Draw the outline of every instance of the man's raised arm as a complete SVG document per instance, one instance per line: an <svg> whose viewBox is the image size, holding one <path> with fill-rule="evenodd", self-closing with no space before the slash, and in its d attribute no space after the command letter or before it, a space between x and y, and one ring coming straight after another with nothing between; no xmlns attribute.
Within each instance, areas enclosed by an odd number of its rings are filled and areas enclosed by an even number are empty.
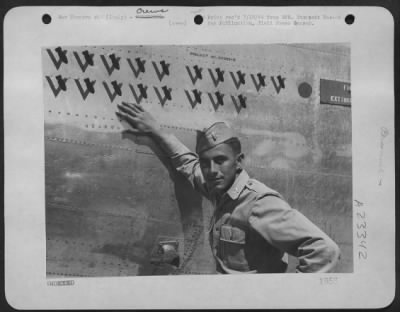
<svg viewBox="0 0 400 312"><path fill-rule="evenodd" d="M126 130L126 132L138 135L146 135L150 137L159 145L166 155L171 161L171 163L175 169L186 177L195 189L207 196L207 192L204 186L204 179L199 166L198 156L192 152L172 134L162 131L160 124L154 117L139 104L122 102L122 104L118 105L119 111L115 113L121 120L125 120L130 126L130 129Z"/></svg>

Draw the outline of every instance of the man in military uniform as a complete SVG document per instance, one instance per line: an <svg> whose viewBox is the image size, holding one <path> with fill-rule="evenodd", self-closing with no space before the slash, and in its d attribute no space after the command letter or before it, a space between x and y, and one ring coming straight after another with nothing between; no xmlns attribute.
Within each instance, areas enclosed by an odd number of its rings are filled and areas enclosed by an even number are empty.
<svg viewBox="0 0 400 312"><path fill-rule="evenodd" d="M203 131L197 140L196 153L192 152L174 136L160 130L160 126L150 113L137 104L121 103L117 116L128 123L131 127L128 131L137 134L148 134L164 151L177 171L184 175L196 190L200 192L213 203L215 209L210 228L210 240L212 251L217 263L217 272L222 273L281 273L287 270L286 253L298 258L297 272L329 272L336 265L340 254L338 246L321 230L297 210L291 208L277 191L271 189L257 180L250 178L242 166L243 155L239 139L232 130L223 122L216 123Z"/></svg>

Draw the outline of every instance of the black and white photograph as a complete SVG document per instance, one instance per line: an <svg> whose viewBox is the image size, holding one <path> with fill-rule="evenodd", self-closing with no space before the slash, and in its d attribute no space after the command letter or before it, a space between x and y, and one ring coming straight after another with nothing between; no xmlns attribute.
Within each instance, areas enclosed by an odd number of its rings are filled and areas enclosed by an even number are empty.
<svg viewBox="0 0 400 312"><path fill-rule="evenodd" d="M44 95L46 200L46 276L114 276L223 273L352 272L352 162L350 45L345 43L326 44L286 44L260 45L47 47L42 50Z"/></svg>

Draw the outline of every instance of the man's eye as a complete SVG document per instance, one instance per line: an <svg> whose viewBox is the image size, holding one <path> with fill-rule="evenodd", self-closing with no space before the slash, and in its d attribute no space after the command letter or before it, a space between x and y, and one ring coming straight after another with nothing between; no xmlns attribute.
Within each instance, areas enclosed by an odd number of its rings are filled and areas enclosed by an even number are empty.
<svg viewBox="0 0 400 312"><path fill-rule="evenodd" d="M215 161L215 163L219 164L219 165L225 162L226 159L223 157L219 157L221 158L216 158Z"/></svg>

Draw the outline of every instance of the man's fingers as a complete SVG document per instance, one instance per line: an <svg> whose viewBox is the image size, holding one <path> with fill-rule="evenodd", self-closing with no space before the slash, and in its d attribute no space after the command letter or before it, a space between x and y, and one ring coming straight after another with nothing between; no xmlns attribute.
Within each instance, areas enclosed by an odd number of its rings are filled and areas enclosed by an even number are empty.
<svg viewBox="0 0 400 312"><path fill-rule="evenodd" d="M115 112L118 117L126 121L130 124L131 124L131 126L135 127L136 123L137 125L138 119L134 117L132 117L132 116L122 112Z"/></svg>
<svg viewBox="0 0 400 312"><path fill-rule="evenodd" d="M132 103L122 102L123 107L127 107L128 108L137 114L138 113L144 112L138 108L136 104Z"/></svg>
<svg viewBox="0 0 400 312"><path fill-rule="evenodd" d="M119 112L115 112L116 116L120 119L123 119L122 114Z"/></svg>
<svg viewBox="0 0 400 312"><path fill-rule="evenodd" d="M124 105L117 105L118 109L123 112L134 117L138 116L137 115L137 111L136 113L132 108L131 110L130 106Z"/></svg>
<svg viewBox="0 0 400 312"><path fill-rule="evenodd" d="M137 109L142 112L146 112L145 111L141 105L139 104L134 104Z"/></svg>
<svg viewBox="0 0 400 312"><path fill-rule="evenodd" d="M126 120L125 114L120 112L115 112L116 116L118 117L120 121L122 120Z"/></svg>

